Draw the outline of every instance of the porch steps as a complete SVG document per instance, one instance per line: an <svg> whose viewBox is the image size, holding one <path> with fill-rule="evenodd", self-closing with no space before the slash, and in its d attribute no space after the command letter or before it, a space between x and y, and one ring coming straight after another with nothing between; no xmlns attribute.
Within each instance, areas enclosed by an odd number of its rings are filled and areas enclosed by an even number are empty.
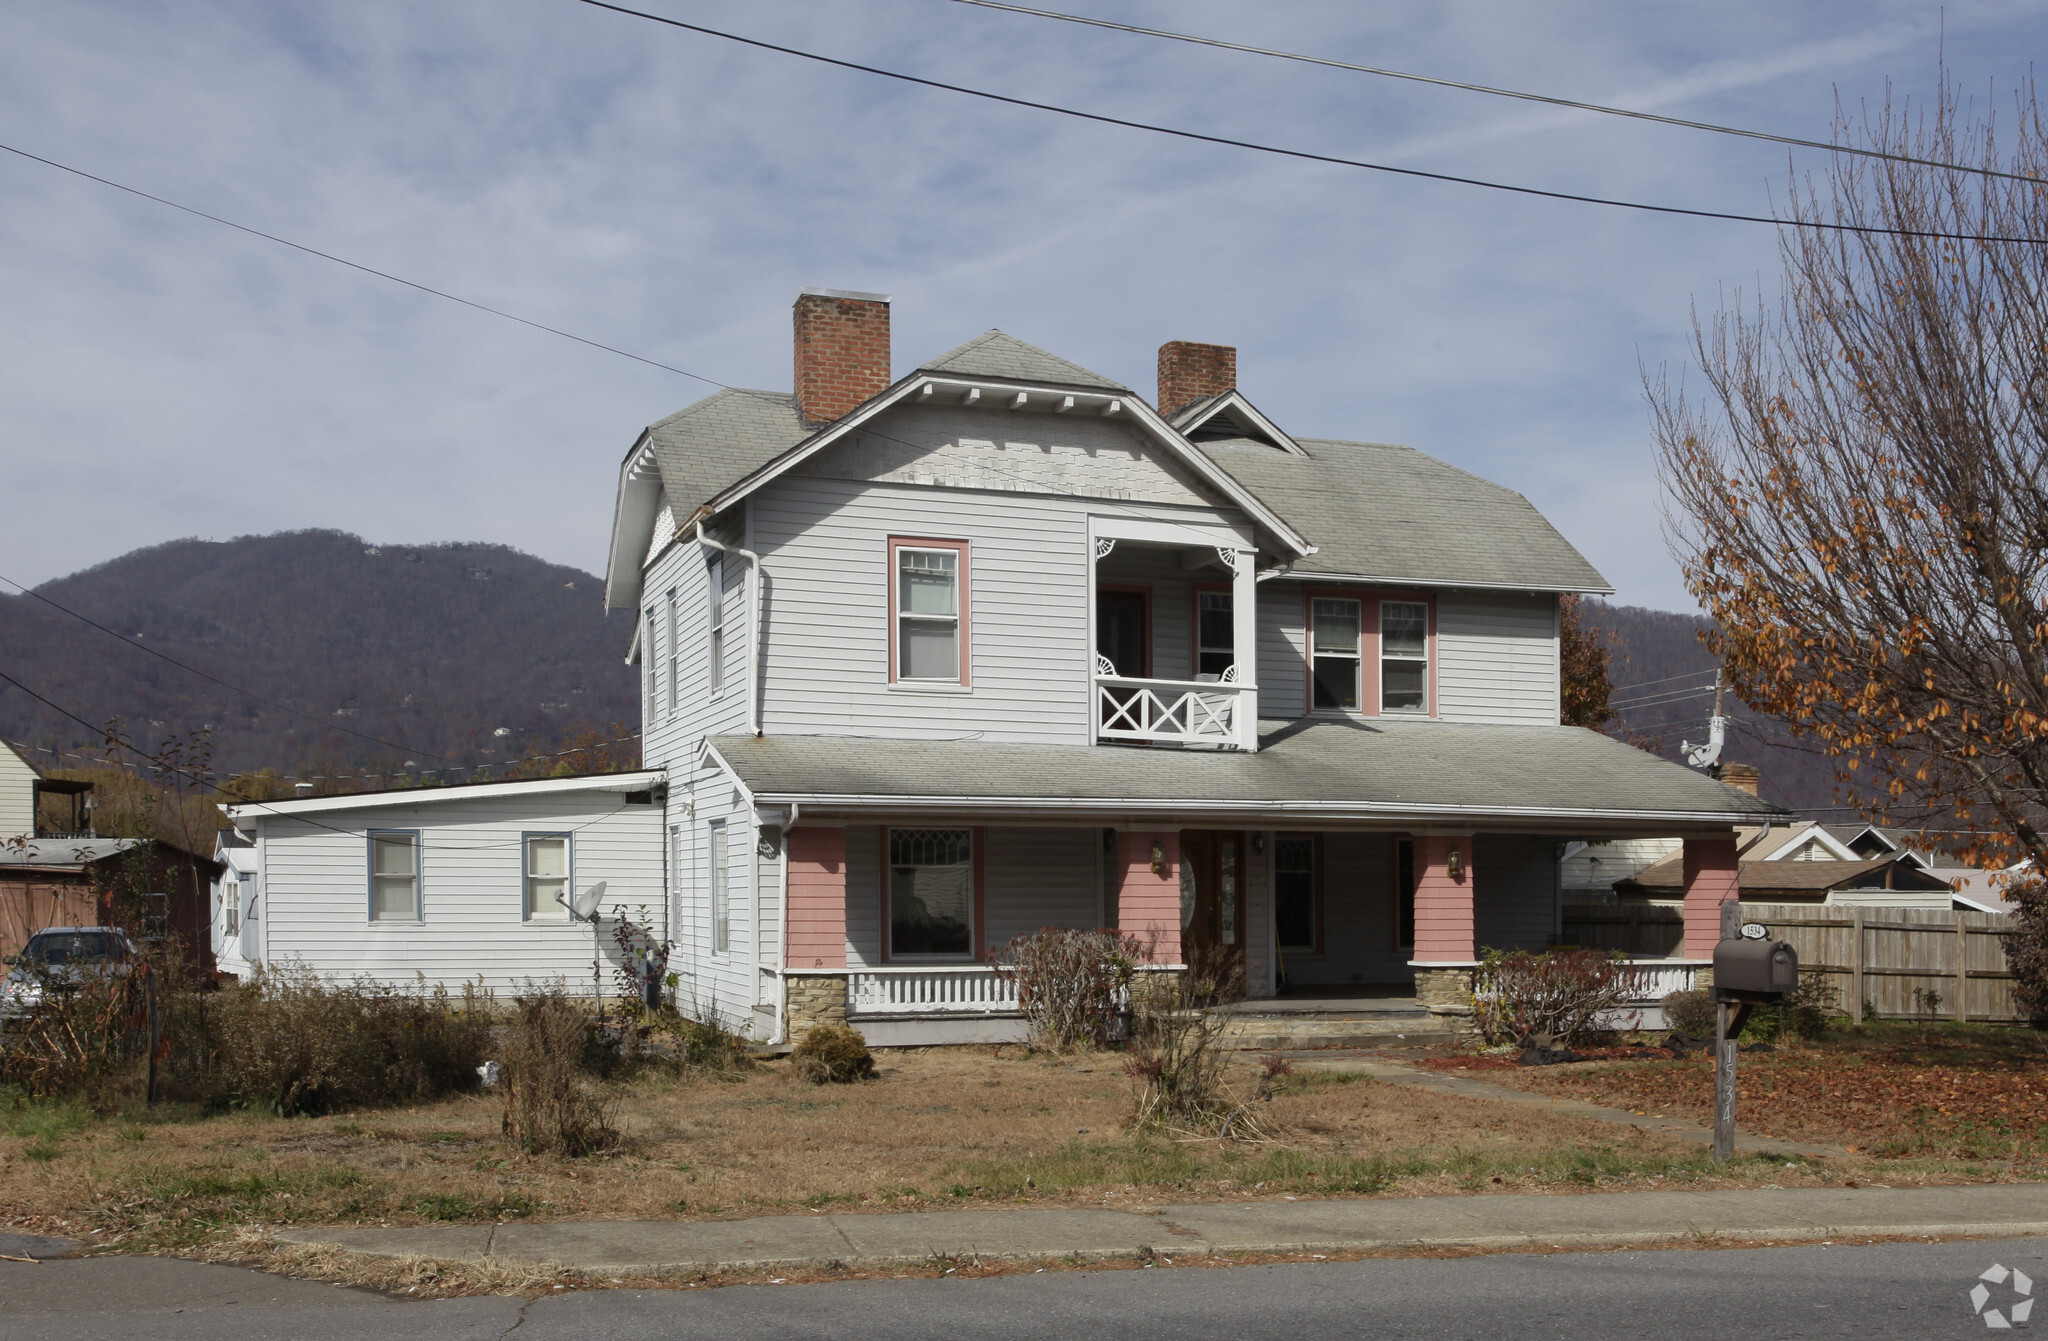
<svg viewBox="0 0 2048 1341"><path fill-rule="evenodd" d="M1253 1051L1288 1051L1324 1048L1418 1048L1450 1043L1456 1038L1452 1030L1425 1009L1409 1011L1388 1010L1313 1012L1300 1011L1272 1012L1233 1011L1223 1024L1219 1042L1228 1049Z"/></svg>

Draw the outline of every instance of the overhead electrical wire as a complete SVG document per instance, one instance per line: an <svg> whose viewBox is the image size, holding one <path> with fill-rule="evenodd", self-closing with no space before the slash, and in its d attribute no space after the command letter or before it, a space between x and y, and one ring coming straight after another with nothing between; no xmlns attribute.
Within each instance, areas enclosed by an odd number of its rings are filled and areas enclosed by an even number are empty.
<svg viewBox="0 0 2048 1341"><path fill-rule="evenodd" d="M892 80L1032 110L1183 139L1336 166L1342 166L1547 199L1674 216L1752 223L1836 233L1909 237L1962 242L2043 244L2047 239L1989 234L1964 234L1721 211L1640 202L1519 185L1283 147L1077 109L910 74L744 36L600 0L574 0L591 7L780 54Z"/></svg>
<svg viewBox="0 0 2048 1341"><path fill-rule="evenodd" d="M1271 58L1420 83L1684 128L1836 153L2020 181L2038 181L2026 175L1817 140L1766 132L1409 72L1262 47L991 0L953 0L956 3Z"/></svg>

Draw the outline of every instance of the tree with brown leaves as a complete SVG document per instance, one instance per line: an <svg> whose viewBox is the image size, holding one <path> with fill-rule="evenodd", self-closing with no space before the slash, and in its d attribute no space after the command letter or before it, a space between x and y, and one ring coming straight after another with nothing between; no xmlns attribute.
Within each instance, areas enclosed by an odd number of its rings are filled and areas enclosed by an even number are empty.
<svg viewBox="0 0 2048 1341"><path fill-rule="evenodd" d="M1610 702L1614 691L1610 676L1611 652L1606 631L1590 623L1584 598L1573 593L1558 596L1562 690L1562 723L1602 731L1620 715Z"/></svg>
<svg viewBox="0 0 2048 1341"><path fill-rule="evenodd" d="M1993 117L1968 108L1947 84L1933 108L1885 110L1838 134L1884 152L1953 166L1839 156L1820 183L1795 184L1789 215L1808 225L1781 228L1784 286L1776 311L1737 304L1694 333L1708 394L1694 401L1659 378L1649 387L1673 540L1690 588L1719 627L1710 640L1741 700L1783 721L1835 759L1845 790L1867 815L1957 831L1977 861L2048 860L2048 145L2032 85L2022 87L2008 144ZM2042 894L2024 893L2022 921L2048 933Z"/></svg>

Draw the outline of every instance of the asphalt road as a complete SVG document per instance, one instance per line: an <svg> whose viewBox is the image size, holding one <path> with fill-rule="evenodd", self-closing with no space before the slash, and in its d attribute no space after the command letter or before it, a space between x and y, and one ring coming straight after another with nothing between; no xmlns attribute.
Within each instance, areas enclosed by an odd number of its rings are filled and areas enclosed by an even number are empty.
<svg viewBox="0 0 2048 1341"><path fill-rule="evenodd" d="M1968 1298L1981 1273L1995 1264L2022 1270L2048 1295L2048 1239L1843 1247L1503 1255L1446 1261L1405 1259L1221 1269L1185 1268L1039 1274L972 1280L874 1281L669 1292L590 1291L526 1301L501 1298L416 1302L272 1277L236 1268L151 1259L112 1258L0 1264L0 1338L42 1341L412 1341L489 1341L516 1330L520 1341L639 1341L657 1338L873 1338L877 1341L957 1341L962 1338L1152 1341L1187 1338L1359 1341L1364 1338L1487 1338L1654 1341L1666 1338L1931 1338L1987 1335ZM2009 1306L2016 1298L2010 1281L1994 1290L1989 1307ZM2048 1330L2044 1316L2013 1331Z"/></svg>

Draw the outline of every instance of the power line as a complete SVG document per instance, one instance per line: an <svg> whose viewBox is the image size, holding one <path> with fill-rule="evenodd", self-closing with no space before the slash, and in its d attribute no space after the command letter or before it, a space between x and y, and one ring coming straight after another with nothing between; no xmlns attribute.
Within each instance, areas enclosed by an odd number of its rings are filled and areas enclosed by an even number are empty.
<svg viewBox="0 0 2048 1341"><path fill-rule="evenodd" d="M724 384L677 367L557 328L275 235L6 144L0 142L0 150L248 234L437 297L653 367L724 388Z"/></svg>
<svg viewBox="0 0 2048 1341"><path fill-rule="evenodd" d="M332 723L329 719L304 712L223 680L97 622L4 575L0 575L0 580L56 610L172 665L266 706L318 723L325 727L408 754L418 754L450 764L455 762L446 756L415 750L411 747L388 741Z"/></svg>
<svg viewBox="0 0 2048 1341"><path fill-rule="evenodd" d="M1749 214L1646 203L1518 185L1282 147L1087 111L904 73L743 36L599 0L575 0L579 3L659 24L844 69L1003 104L1194 141L1310 161L1542 198L1666 215L1761 224L1849 234L1893 236L1976 243L2042 243L2044 239L2001 235L1963 234Z"/></svg>
<svg viewBox="0 0 2048 1341"><path fill-rule="evenodd" d="M1716 673L1713 669L1698 671L1653 680L1632 682L1625 685L1617 686L1615 692L1620 693L1628 693L1648 687L1677 680L1693 678L1697 676L1710 676Z"/></svg>
<svg viewBox="0 0 2048 1341"><path fill-rule="evenodd" d="M1759 131L1420 74L1261 47L990 0L955 0L957 3L1272 58L1433 85L1667 125L1844 154L2034 183L2036 177L1834 143Z"/></svg>

